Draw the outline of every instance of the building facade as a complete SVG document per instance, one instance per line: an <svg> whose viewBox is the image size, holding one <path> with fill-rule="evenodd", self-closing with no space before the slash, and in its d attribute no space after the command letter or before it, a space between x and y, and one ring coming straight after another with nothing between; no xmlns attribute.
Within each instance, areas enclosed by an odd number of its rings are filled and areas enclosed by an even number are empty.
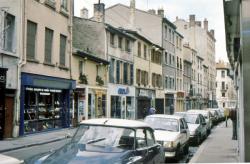
<svg viewBox="0 0 250 164"><path fill-rule="evenodd" d="M216 65L217 74L216 79L216 97L218 104L219 107L224 108L231 109L235 109L236 107L237 101L237 97L232 74L232 71L229 64L223 61L219 61Z"/></svg>
<svg viewBox="0 0 250 164"><path fill-rule="evenodd" d="M19 101L18 97L19 93L20 77L20 67L19 63L22 52L21 42L19 42L22 37L21 17L22 7L22 1L7 0L3 0L0 4L0 71L1 75L0 76L0 140L3 138L9 138L16 135L13 130L18 125L15 124L17 112L19 108Z"/></svg>
<svg viewBox="0 0 250 164"><path fill-rule="evenodd" d="M72 1L68 0L55 0L35 1L25 0L23 3L23 19L22 26L24 29L24 37L23 42L24 50L22 64L20 104L20 116L19 135L34 133L59 128L69 127L71 122L71 107L70 102L72 90L75 86L75 82L72 78L71 71L71 59L72 49L71 44L72 37L71 32L72 22Z"/></svg>
<svg viewBox="0 0 250 164"><path fill-rule="evenodd" d="M249 34L250 24L249 19L250 15L249 11L250 1L241 1L237 0L227 1L225 0L223 1L225 20L226 45L228 59L230 63L232 69L234 73L234 81L237 92L237 110L238 116L237 123L239 154L240 158L240 162L250 162L250 130L249 132L250 124L249 120L250 116L250 108L249 110L250 103L248 98L250 94L249 89L250 91L249 78L250 80L249 67L250 58L249 55L250 49L249 45L250 39Z"/></svg>
<svg viewBox="0 0 250 164"><path fill-rule="evenodd" d="M189 44L189 46L196 50L198 56L203 59L202 65L198 67L202 69L198 77L198 73L197 75L197 81L199 77L199 83L202 83L201 86L198 87L196 93L197 93L201 94L202 98L201 99L202 104L200 105L207 107L215 107L216 105L215 100L216 98L215 93L216 95L215 83L216 79L215 60L215 42L216 42L214 34L214 30L209 31L208 26L208 21L204 18L203 25L202 27L202 22L195 19L195 15L190 15L189 17L189 21L186 21L177 17L176 21L173 23L177 26L177 30L184 36L184 42ZM208 74L206 84L202 84L204 83L203 78L204 80L204 73ZM205 70L202 70L204 66Z"/></svg>

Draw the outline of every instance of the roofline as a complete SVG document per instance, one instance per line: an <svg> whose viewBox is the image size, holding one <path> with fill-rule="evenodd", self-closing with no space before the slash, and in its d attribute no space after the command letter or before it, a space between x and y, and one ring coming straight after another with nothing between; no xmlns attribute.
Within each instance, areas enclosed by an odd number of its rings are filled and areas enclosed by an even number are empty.
<svg viewBox="0 0 250 164"><path fill-rule="evenodd" d="M171 26L173 28L174 28L175 31L177 28L174 24L167 19L168 18L163 17L162 21L163 19L163 23L164 22Z"/></svg>
<svg viewBox="0 0 250 164"><path fill-rule="evenodd" d="M117 33L126 37L130 39L131 40L135 41L136 39L130 35L129 35L121 30L122 29L116 28L113 26L109 24L105 23L106 27L106 28L108 31Z"/></svg>
<svg viewBox="0 0 250 164"><path fill-rule="evenodd" d="M97 63L101 64L101 63L105 65L109 65L109 61L106 60L93 55L88 52L81 50L76 50L76 51L72 53L75 55L83 58L87 57L86 58Z"/></svg>

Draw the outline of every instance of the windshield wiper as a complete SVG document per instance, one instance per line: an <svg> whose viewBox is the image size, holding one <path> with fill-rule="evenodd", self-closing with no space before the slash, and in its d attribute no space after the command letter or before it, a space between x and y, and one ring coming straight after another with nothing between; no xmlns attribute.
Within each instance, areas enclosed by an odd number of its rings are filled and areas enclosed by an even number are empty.
<svg viewBox="0 0 250 164"><path fill-rule="evenodd" d="M166 129L162 128L155 128L155 130L162 130L166 131Z"/></svg>
<svg viewBox="0 0 250 164"><path fill-rule="evenodd" d="M106 139L107 138L98 138L100 139L91 140L86 143L89 144L90 144L102 141Z"/></svg>

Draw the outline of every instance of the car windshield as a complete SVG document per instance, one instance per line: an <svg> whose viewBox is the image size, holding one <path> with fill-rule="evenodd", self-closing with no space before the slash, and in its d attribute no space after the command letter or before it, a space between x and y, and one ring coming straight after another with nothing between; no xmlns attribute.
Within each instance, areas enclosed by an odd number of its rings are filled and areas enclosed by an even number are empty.
<svg viewBox="0 0 250 164"><path fill-rule="evenodd" d="M198 124L198 117L197 116L199 115L195 114L187 114L184 116L184 120L185 119L187 123L196 124Z"/></svg>
<svg viewBox="0 0 250 164"><path fill-rule="evenodd" d="M146 124L147 123L156 130L164 130L178 132L179 130L179 124L177 119L168 118L152 117L147 117L145 120Z"/></svg>
<svg viewBox="0 0 250 164"><path fill-rule="evenodd" d="M131 151L134 147L134 142L135 132L133 129L116 127L102 126L82 125L81 125L72 140L72 142L77 142L78 144L82 144L95 146L102 147L115 147L123 149L131 149Z"/></svg>

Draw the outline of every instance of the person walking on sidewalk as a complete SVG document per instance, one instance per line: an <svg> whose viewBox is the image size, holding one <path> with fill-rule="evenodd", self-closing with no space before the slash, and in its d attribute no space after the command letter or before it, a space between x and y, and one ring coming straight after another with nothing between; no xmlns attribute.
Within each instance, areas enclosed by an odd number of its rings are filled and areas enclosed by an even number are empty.
<svg viewBox="0 0 250 164"><path fill-rule="evenodd" d="M232 138L233 140L237 140L237 107L235 108L230 110L229 114L229 118L231 119L233 124L232 129L233 127L233 133Z"/></svg>

